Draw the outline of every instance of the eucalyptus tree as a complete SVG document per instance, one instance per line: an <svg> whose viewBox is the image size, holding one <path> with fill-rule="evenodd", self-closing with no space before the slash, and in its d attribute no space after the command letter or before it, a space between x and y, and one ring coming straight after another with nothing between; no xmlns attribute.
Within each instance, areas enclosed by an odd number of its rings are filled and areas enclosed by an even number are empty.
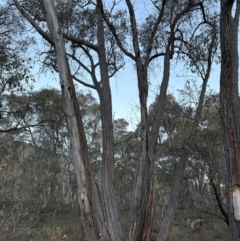
<svg viewBox="0 0 240 241"><path fill-rule="evenodd" d="M114 39L111 35L106 33L100 12L95 6L90 6L79 1L69 3L65 1L57 1L56 8L58 14L58 18L62 29L64 38L70 45L66 45L68 59L71 64L72 78L78 82L97 91L100 101L100 111L102 126L102 161L103 201L104 216L107 221L112 238L116 240L121 240L123 236L118 219L118 213L114 188L114 142L113 133L111 93L110 89L109 78L115 74L124 64L121 55L116 50L116 45ZM13 0L14 3L18 9L36 30L50 45L50 49L44 63L50 64L55 70L60 71L60 67L56 65L55 44L53 38L46 29L46 24L45 11L42 2L36 1L24 1L20 2ZM92 85L87 81L82 80L82 70L91 77ZM44 20L44 28L40 27ZM80 57L84 55L82 60Z"/></svg>
<svg viewBox="0 0 240 241"><path fill-rule="evenodd" d="M5 118L0 120L2 126L7 125L9 128L17 122L24 121L25 128L5 133L1 133L0 137L1 153L0 169L1 179L1 199L6 207L4 214L8 207L13 209L16 204L20 209L16 215L9 214L5 216L6 224L15 218L16 229L20 228L28 222L29 228L33 225L37 224L39 218L43 217L42 212L44 213L50 210L56 211L60 210L63 204L69 204L63 207L69 208L71 203L73 208L78 205L75 200L75 185L76 179L72 169L70 148L68 144L68 133L62 109L61 92L54 89L42 89L42 90L21 95L15 94L1 96L1 101L6 105L4 114ZM94 158L99 155L99 147L94 143L101 139L99 105L94 97L89 93L78 92L77 97L82 106L83 120L86 131L87 141L91 151L90 156ZM25 221L21 222L24 215ZM30 222L30 215L33 220ZM73 193L74 200L71 198ZM14 232L14 228L10 231Z"/></svg>
<svg viewBox="0 0 240 241"><path fill-rule="evenodd" d="M238 75L239 64L238 45L238 31L239 23L240 5L239 1L229 0L221 0L220 27L221 57L220 91L221 118L223 131L225 156L227 165L228 186L229 192L229 223L231 238L233 240L240 240L240 225L237 213L239 213L239 204L235 203L236 200L239 202L239 193L240 173L239 169L240 145L240 124L239 122L240 114L239 110L240 106L239 100ZM238 196L234 199L234 195Z"/></svg>
<svg viewBox="0 0 240 241"><path fill-rule="evenodd" d="M157 240L162 241L166 240L167 236L166 230L168 230L173 217L179 191L180 191L180 183L182 182L184 170L189 159L189 152L193 147L195 140L196 135L195 134L198 129L202 114L203 107L207 86L208 80L209 80L213 62L216 58L218 48L217 35L217 25L214 20L214 16L209 15L206 19L204 14L204 21L208 26L206 29L202 29L201 33L195 35L192 39L192 41L184 41L180 40L184 45L180 45L178 49L180 53L187 54L190 68L193 73L197 73L197 75L201 78L202 82L201 90L199 94L199 99L197 103L196 111L193 117L193 122L187 134L183 140L181 144L182 153L179 161L177 166L172 189L170 195L169 201L165 216L162 224L160 230ZM211 36L210 41L205 35Z"/></svg>
<svg viewBox="0 0 240 241"><path fill-rule="evenodd" d="M203 117L201 125L202 127L196 140L196 147L197 149L196 156L199 160L196 166L198 168L198 172L201 177L199 182L199 186L202 186L201 190L202 194L202 204L197 204L202 210L208 214L215 216L221 219L229 226L228 210L227 203L227 178L226 165L224 159L224 154L222 136L222 132L219 112L220 108L219 99L219 95L211 95L208 96L204 106L203 113ZM208 190L210 188L212 194L210 197ZM208 188L204 188L207 184ZM206 177L204 179L203 175ZM200 174L203 172L204 174Z"/></svg>
<svg viewBox="0 0 240 241"><path fill-rule="evenodd" d="M73 161L77 180L78 191L77 194L81 217L82 222L83 232L87 240L98 240L100 239L109 240L114 238L114 234L116 233L116 240L120 238L121 234L118 227L113 228L116 223L114 194L110 191L111 196L108 198L112 201L110 207L108 206L112 212L114 219L112 223L108 223L109 229L107 228L100 208L100 204L97 199L96 190L94 183L90 162L85 132L82 119L82 115L77 101L75 89L70 69L62 34L56 12L52 1L44 1L40 3L50 32L50 35L41 29L40 31L54 46L56 51L58 67L62 92L63 104L63 108L67 121ZM102 81L101 86L105 86L107 91L109 90L108 73L107 69L104 71L100 69L100 70L107 78L107 82L104 83L104 78ZM17 1L14 1L21 12L31 21L32 20L21 7ZM107 119L108 127L111 128L112 117L105 113ZM110 147L103 145L107 156L111 151L111 145ZM106 64L106 56L101 56L103 57L100 61L100 66ZM99 52L105 54L105 48L101 45ZM104 96L100 96L100 99L105 97L108 98L112 96L107 92ZM99 43L104 45L104 39L99 38ZM107 102L102 111L109 107L108 102ZM106 138L112 139L113 135L110 134ZM108 171L111 171L111 166L107 165ZM111 173L106 173L107 177L111 177ZM106 188L110 187L111 189L112 181ZM39 26L32 24L39 30ZM101 20L98 24L103 24ZM106 160L109 161L108 155Z"/></svg>
<svg viewBox="0 0 240 241"><path fill-rule="evenodd" d="M211 22L214 18L211 14L207 16L205 11L210 1L184 1L180 2L176 1L152 1L153 7L150 14L146 17L146 21L138 24L137 15L132 1L126 0L126 10L128 14L129 23L127 39L122 40L122 35L112 17L106 12L103 0L98 0L97 3L102 12L105 21L111 31L123 53L132 60L136 68L137 82L139 91L141 136L141 151L137 171L133 197L131 225L128 240L150 240L152 231L154 208L154 172L156 147L158 142L158 135L166 100L166 92L170 76L170 66L171 60L178 54L187 55L190 63L202 78L203 82L202 92L199 100L200 102L192 132L197 128L197 123L199 120L207 82L210 74L211 66L215 52L216 29L215 24ZM151 121L149 120L147 104L149 88L148 72L151 63L161 56L164 57L162 82L153 112L154 114ZM170 205L157 240L165 240L173 215L177 191L181 182L181 173L185 165L184 160L179 167L175 180L175 185L169 203ZM204 30L214 39L210 42L204 36ZM191 134L189 142L192 142L193 134ZM204 37L205 43L201 44ZM200 55L196 52L199 48ZM203 52L207 45L207 51ZM131 42L130 48L128 42ZM188 144L186 142L183 147ZM207 66L206 68L201 65Z"/></svg>
<svg viewBox="0 0 240 241"><path fill-rule="evenodd" d="M32 42L31 36L26 37L27 34L23 19L18 13L17 15L16 9L11 6L5 6L1 4L0 7L0 75L1 79L0 88L0 95L10 91L19 90L23 89L24 81L27 83L33 79L29 71L31 64L31 59L24 54L28 49L28 47Z"/></svg>
<svg viewBox="0 0 240 241"><path fill-rule="evenodd" d="M223 158L223 146L221 137L222 133L220 125L220 117L219 112L220 108L219 101L219 95L211 94L206 94L198 129L194 133L195 137L192 148L188 152L188 161L183 172L182 182L178 196L178 204L185 209L190 209L196 212L211 215L220 219L228 223L228 212L226 206L226 170ZM180 90L180 96L177 101L173 96L168 95L166 106L160 131L160 136L161 142L158 146L156 155L157 159L156 164L156 190L158 195L157 202L157 212L158 216L160 212L158 205L165 208L166 204L162 204L160 200L167 196L172 185L176 172L177 164L180 160L182 155L182 143L187 139L192 128L193 121L196 110L196 104L198 101L199 87L187 82L183 90Z"/></svg>
<svg viewBox="0 0 240 241"><path fill-rule="evenodd" d="M68 125L73 158L78 185L78 200L81 212L83 230L88 240L97 240L101 237L105 240L125 240L119 221L114 188L114 166L112 110L109 77L116 73L122 65L122 55L115 52L116 44L121 51L133 61L136 67L136 72L138 83L141 119L140 126L141 140L138 166L132 201L132 215L128 240L150 240L152 232L154 208L154 175L156 147L158 143L158 136L166 99L166 92L170 76L170 62L178 54L191 55L192 50L199 48L200 41L192 46L185 43L199 37L199 32L208 29L210 34L214 33L213 28L205 14L205 10L208 6L209 1L185 1L181 2L164 0L160 2L153 2L152 13L147 17L145 22L137 26L136 14L131 0L126 0L126 11L114 11L115 1L110 9L106 9L102 0L93 1L91 6L88 1L84 9L82 1L56 1L57 18L52 1L21 1L13 0L14 4L22 14L36 30L51 45L47 60L59 73L63 99L63 106ZM73 79L91 88L96 89L99 95L102 125L103 153L103 176L103 216L95 191L86 138L82 121L82 115L77 102ZM147 105L149 87L148 72L150 64L157 60L160 55L164 57L163 79L154 110L154 115L150 124ZM166 226L162 235L165 239L170 224L176 200L176 191L181 180L181 175L180 171L184 166L184 162L179 170L176 180L180 180L173 193L173 197ZM202 75L205 87L211 67L213 51L210 51L209 55L199 59L208 63L206 71ZM80 80L79 68L88 73L91 77L93 84ZM87 66L78 57L83 53L89 61ZM201 103L196 115L196 123L200 117ZM210 40L206 40L207 51L212 45ZM98 82L96 69L99 65L100 80ZM95 56L99 57L97 63L93 62ZM81 67L72 64L70 70L69 63L73 62ZM73 21L75 24L78 20L78 25L70 25ZM204 87L201 97L201 102L204 95ZM93 51L95 55L90 54L89 50ZM198 124L195 123L192 133ZM129 16L129 22L124 16ZM132 44L129 48L129 40ZM78 73L74 75L70 71ZM65 46L62 36L66 42Z"/></svg>
<svg viewBox="0 0 240 241"><path fill-rule="evenodd" d="M32 43L32 38L27 34L23 19L17 12L15 8L11 6L6 6L1 3L0 6L0 80L0 95L3 95L7 93L19 91L17 92L21 93L26 87L26 85L33 81L33 77L30 72L32 66L31 59L24 53L28 50L28 46ZM3 102L0 102L0 109L3 110L4 104ZM0 118L4 118L4 113L1 111L0 114Z"/></svg>
<svg viewBox="0 0 240 241"><path fill-rule="evenodd" d="M115 149L115 155L116 177L116 188L118 195L118 200L119 210L122 212L120 217L123 225L124 230L127 230L130 224L129 215L131 198L132 188L134 180L134 177L136 169L135 169L137 162L139 154L139 147L140 139L138 133L135 131L127 131L128 123L123 119L114 120L114 133L115 141L114 145Z"/></svg>

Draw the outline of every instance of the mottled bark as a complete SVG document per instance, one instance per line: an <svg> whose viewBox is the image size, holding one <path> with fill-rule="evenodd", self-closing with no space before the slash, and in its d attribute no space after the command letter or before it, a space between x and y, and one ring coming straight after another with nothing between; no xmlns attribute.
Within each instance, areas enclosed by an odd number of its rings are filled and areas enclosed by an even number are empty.
<svg viewBox="0 0 240 241"><path fill-rule="evenodd" d="M47 0L43 0L46 13L46 17L49 29L53 39L57 56L61 88L62 89L63 107L67 122L69 131L69 136L71 147L73 162L77 180L78 190L78 201L80 209L80 214L82 222L82 229L86 240L91 240L95 241L100 240L110 240L109 234L102 215L97 198L95 187L92 174L88 152L87 143L81 115L69 66L67 59L63 38L53 3L53 1Z"/></svg>
<svg viewBox="0 0 240 241"><path fill-rule="evenodd" d="M231 191L231 187L235 185L240 185L240 121L239 123L240 116L240 108L238 86L238 70L239 66L238 45L238 31L239 19L240 5L239 1L229 0L221 0L220 29L221 53L221 64L220 87L221 122L222 122L225 155L227 167L227 171L229 194L229 226L232 241L240 240L240 222L235 219L234 214L233 200ZM234 4L236 4L235 15L233 10Z"/></svg>

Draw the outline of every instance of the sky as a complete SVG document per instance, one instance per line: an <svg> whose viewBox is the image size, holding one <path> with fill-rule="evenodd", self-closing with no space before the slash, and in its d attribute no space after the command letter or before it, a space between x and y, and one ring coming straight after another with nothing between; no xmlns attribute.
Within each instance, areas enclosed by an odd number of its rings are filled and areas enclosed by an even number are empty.
<svg viewBox="0 0 240 241"><path fill-rule="evenodd" d="M134 128L138 122L139 118L139 113L138 109L139 103L137 83L136 73L132 64L128 60L126 66L114 77L110 81L112 93L113 113L114 119L123 118L129 122L129 129ZM171 68L171 73L170 80L168 88L168 93L174 94L177 99L178 94L178 90L184 89L185 82L187 79L192 78L192 75L187 76L185 72L183 67L175 66ZM52 87L56 88L60 90L59 78L57 74L38 74L38 69L36 66L35 71L36 73L34 74L35 78L34 89L36 90L41 88ZM161 83L162 75L162 68L158 69L154 69L154 72L150 72L149 77L150 84L149 95L149 102L151 102L155 96L159 93L159 87ZM215 92L219 92L220 70L220 66L213 66L213 67L209 81L209 85L208 89L211 89ZM90 90L80 85L77 85L79 90ZM196 78L198 87L201 85L201 80ZM96 98L98 98L96 93L92 92Z"/></svg>
<svg viewBox="0 0 240 241"><path fill-rule="evenodd" d="M125 67L111 79L112 100L113 106L113 111L114 119L123 118L129 122L130 128L134 128L134 127L138 122L139 117L138 108L139 104L137 82L136 73L132 62L127 58ZM174 94L177 98L179 88L180 89L184 89L184 85L186 80L193 77L191 76L186 76L186 72L183 66L179 66L172 65L171 70L170 82L168 89L168 93ZM34 75L36 82L34 85L34 90L41 88L49 86L50 87L54 87L60 90L58 78L59 80L58 75L54 75L50 74L41 75L37 74L38 69L36 66ZM160 68L155 68L154 71L150 71L149 74L150 89L149 92L149 102L151 102L155 96L159 93L159 87L161 83L162 75L162 69L160 65ZM137 12L140 13L137 17L140 22L148 14L152 5L150 1L137 0L133 0L134 4L134 8L138 10ZM219 81L220 66L214 66L211 75L209 82L209 88L213 89L214 91L219 92ZM124 7L123 2L120 1L120 8ZM83 86L79 86L79 89L87 90ZM196 82L200 87L201 81ZM92 93L97 97L96 93ZM150 4L145 4L148 2Z"/></svg>

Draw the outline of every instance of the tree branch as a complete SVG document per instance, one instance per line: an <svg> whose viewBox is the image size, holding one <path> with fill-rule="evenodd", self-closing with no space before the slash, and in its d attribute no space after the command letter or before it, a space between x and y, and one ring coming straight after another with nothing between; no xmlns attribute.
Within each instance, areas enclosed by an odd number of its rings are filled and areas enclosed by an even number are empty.
<svg viewBox="0 0 240 241"><path fill-rule="evenodd" d="M153 60L161 56L165 56L165 53L158 53L150 57L148 63L149 63Z"/></svg>
<svg viewBox="0 0 240 241"><path fill-rule="evenodd" d="M55 45L52 37L41 28L39 26L30 16L21 6L17 0L13 0L14 3L16 7L19 11L24 17L24 18L28 20L28 21L41 36L52 45L54 46Z"/></svg>
<svg viewBox="0 0 240 241"><path fill-rule="evenodd" d="M19 128L17 124L15 127L4 129L0 129L0 133L4 133L8 132L17 131L29 128L30 127L45 126L42 124L49 122L49 120L47 121L41 121L35 124L28 124L25 122L27 124L20 127Z"/></svg>
<svg viewBox="0 0 240 241"><path fill-rule="evenodd" d="M224 208L222 204L222 202L220 198L220 196L218 192L217 188L213 180L212 175L210 178L210 185L212 186L214 193L214 195L216 199L219 209L223 216L225 221L229 227L229 220L228 213Z"/></svg>
<svg viewBox="0 0 240 241"><path fill-rule="evenodd" d="M119 47L124 54L130 58L135 61L135 56L124 48L124 47L116 32L116 30L114 26L110 21L107 16L104 10L102 0L98 0L97 2L97 6L100 10L103 18L107 25L109 29L113 35Z"/></svg>
<svg viewBox="0 0 240 241"><path fill-rule="evenodd" d="M152 57L151 56L150 60L149 57L151 53L153 46L153 42L154 38L156 35L157 30L160 23L162 19L163 15L166 2L166 0L163 0L162 3L161 9L157 8L159 9L159 14L157 19L155 23L154 24L153 29L152 29L150 37L148 41L148 44L146 52L146 60L148 60L149 59L149 62L154 58ZM159 56L162 56L160 55L155 55L154 59L155 58ZM156 5L153 2L154 6Z"/></svg>
<svg viewBox="0 0 240 241"><path fill-rule="evenodd" d="M82 39L76 38L72 36L68 35L64 33L63 32L63 37L66 39L78 44L87 46L87 47L91 48L91 49L96 51L97 53L98 51L98 46L90 43L89 42Z"/></svg>
<svg viewBox="0 0 240 241"><path fill-rule="evenodd" d="M133 6L131 2L131 0L125 0L128 7L129 14L130 18L131 25L132 37L134 50L135 56L136 58L140 57L141 53L140 54L139 42L138 38L137 25L136 21L135 12Z"/></svg>
<svg viewBox="0 0 240 241"><path fill-rule="evenodd" d="M98 88L93 85L87 83L79 79L74 75L72 75L72 78L79 83L85 86L96 90Z"/></svg>

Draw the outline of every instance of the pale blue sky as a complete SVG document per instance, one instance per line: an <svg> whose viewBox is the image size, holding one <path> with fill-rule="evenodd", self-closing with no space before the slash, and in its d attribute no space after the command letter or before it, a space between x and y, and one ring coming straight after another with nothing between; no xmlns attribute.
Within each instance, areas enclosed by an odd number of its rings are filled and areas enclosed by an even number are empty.
<svg viewBox="0 0 240 241"><path fill-rule="evenodd" d="M129 123L129 128L133 128L138 122L139 113L138 110L139 103L137 83L136 74L133 66L127 61L125 68L119 72L116 76L111 79L112 99L113 105L113 109L114 119L121 118L126 119ZM180 67L176 67L171 69L171 76L169 85L168 92L173 93L177 98L178 93L177 89L184 89L184 85L186 80L193 77L192 75L187 76L184 70ZM40 88L47 87L54 87L60 89L59 79L57 73L56 75L50 74L35 74L36 83L34 85L35 90ZM158 92L162 77L162 69L155 69L154 73L150 72L150 81L149 101L150 103ZM220 66L213 66L213 68L209 82L209 88L213 89L215 92L219 92L219 80ZM198 85L201 86L201 80L198 80ZM79 85L79 89L87 89ZM93 96L97 96L96 92ZM35 71L38 71L36 67Z"/></svg>
<svg viewBox="0 0 240 241"><path fill-rule="evenodd" d="M132 128L138 123L138 119L139 115L137 106L139 105L138 92L136 74L133 65L133 63L127 58L125 67L114 77L111 80L112 97L114 118L125 118L129 123ZM173 93L177 96L178 92L176 91L179 89L183 89L186 79L193 77L191 76L186 76L186 71L183 70L183 67L175 66L171 70L171 74L168 92ZM155 68L154 72L150 72L149 78L150 84L149 98L150 102L158 92L162 77L162 68L159 69ZM142 21L147 15L151 11L152 5L151 1L141 0L133 0L134 7L136 11L137 15L138 21ZM59 85L58 76L48 75L41 75L39 76L35 74L36 82L35 89L43 87L52 86L59 89ZM209 83L210 88L219 93L219 66L214 66ZM120 1L119 8L126 7L124 1ZM78 89L84 89L81 85ZM199 81L199 85L202 83ZM97 97L96 92L95 95Z"/></svg>

